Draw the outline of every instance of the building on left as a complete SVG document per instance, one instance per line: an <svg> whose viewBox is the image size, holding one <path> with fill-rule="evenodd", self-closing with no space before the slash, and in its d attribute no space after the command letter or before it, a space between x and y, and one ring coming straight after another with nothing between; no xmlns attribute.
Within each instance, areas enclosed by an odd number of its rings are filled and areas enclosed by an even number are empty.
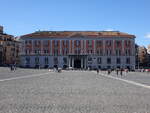
<svg viewBox="0 0 150 113"><path fill-rule="evenodd" d="M148 65L150 68L150 45L149 43L147 50L148 56L147 54L148 60Z"/></svg>
<svg viewBox="0 0 150 113"><path fill-rule="evenodd" d="M3 28L3 26L0 26L0 66L7 66L11 64L18 64L19 62L19 55L18 57L19 51L19 41L17 41L15 37L12 35L11 35L4 33Z"/></svg>

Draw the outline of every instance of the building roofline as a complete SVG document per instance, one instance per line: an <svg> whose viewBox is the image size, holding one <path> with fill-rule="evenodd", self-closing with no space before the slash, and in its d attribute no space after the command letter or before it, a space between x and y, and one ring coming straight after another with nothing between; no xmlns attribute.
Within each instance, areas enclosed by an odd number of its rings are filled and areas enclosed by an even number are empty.
<svg viewBox="0 0 150 113"><path fill-rule="evenodd" d="M134 38L137 36L130 34L126 33L117 31L36 31L36 32L20 36L22 38L26 38L33 37L31 38L36 37L43 37L52 38L50 37L56 38L60 38L64 37L62 38L68 37L66 38L71 38L77 36L75 37L79 36L86 37L92 37L90 38L94 37L98 37L96 38L100 37L98 38L105 37L109 37L107 38L112 37L125 37Z"/></svg>

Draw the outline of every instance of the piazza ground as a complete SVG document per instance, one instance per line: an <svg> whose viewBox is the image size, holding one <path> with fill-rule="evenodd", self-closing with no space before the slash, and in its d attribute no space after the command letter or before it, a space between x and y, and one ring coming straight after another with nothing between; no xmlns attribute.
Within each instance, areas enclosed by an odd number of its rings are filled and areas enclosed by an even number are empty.
<svg viewBox="0 0 150 113"><path fill-rule="evenodd" d="M150 113L150 89L145 87L139 86L135 84L131 84L123 81L107 77L109 75L103 76L101 75L107 72L101 72L97 74L93 71L64 71L61 73L45 70L23 69L19 69L12 73L9 68L0 68L0 113ZM110 76L117 78L121 78L121 79L126 80L133 81L137 83L143 84L146 86L150 85L150 74L147 73L131 72L127 74L122 77L118 76L113 72Z"/></svg>

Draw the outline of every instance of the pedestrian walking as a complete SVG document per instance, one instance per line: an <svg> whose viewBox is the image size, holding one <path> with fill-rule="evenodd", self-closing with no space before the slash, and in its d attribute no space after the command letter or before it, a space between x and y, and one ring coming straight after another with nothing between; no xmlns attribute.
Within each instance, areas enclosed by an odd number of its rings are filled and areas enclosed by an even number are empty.
<svg viewBox="0 0 150 113"><path fill-rule="evenodd" d="M118 77L119 69L116 69L116 73Z"/></svg>
<svg viewBox="0 0 150 113"><path fill-rule="evenodd" d="M110 71L112 70L108 69L108 75L112 72Z"/></svg>
<svg viewBox="0 0 150 113"><path fill-rule="evenodd" d="M120 72L121 78L123 74L123 69L121 69Z"/></svg>
<svg viewBox="0 0 150 113"><path fill-rule="evenodd" d="M128 69L125 69L125 77L127 75L128 71Z"/></svg>
<svg viewBox="0 0 150 113"><path fill-rule="evenodd" d="M10 66L10 70L12 71L12 63Z"/></svg>
<svg viewBox="0 0 150 113"><path fill-rule="evenodd" d="M99 69L97 69L97 74L99 74Z"/></svg>
<svg viewBox="0 0 150 113"><path fill-rule="evenodd" d="M16 69L16 63L14 63L13 68L14 66L14 72Z"/></svg>
<svg viewBox="0 0 150 113"><path fill-rule="evenodd" d="M10 70L13 71L14 71L14 65L12 63L10 66Z"/></svg>

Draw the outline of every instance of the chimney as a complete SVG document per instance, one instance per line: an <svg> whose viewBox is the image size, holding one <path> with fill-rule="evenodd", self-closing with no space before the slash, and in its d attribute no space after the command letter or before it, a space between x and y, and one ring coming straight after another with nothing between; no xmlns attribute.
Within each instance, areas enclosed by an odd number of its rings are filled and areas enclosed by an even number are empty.
<svg viewBox="0 0 150 113"><path fill-rule="evenodd" d="M3 33L3 26L0 26L0 33Z"/></svg>

